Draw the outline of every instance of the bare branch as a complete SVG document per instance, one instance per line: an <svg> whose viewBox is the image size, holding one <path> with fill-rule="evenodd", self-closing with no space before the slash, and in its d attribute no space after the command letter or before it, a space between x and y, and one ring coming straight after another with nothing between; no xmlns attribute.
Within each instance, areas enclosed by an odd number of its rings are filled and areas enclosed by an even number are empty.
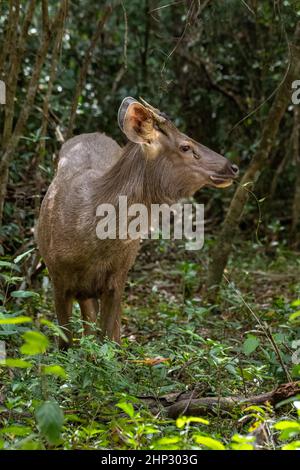
<svg viewBox="0 0 300 470"><path fill-rule="evenodd" d="M226 97L232 100L241 113L245 114L245 108L241 98L229 88L217 82L213 77L213 69L214 67L212 63L207 60L209 59L204 59L199 56L195 57L190 54L181 54L185 60L198 68L202 68L208 81L210 82L211 88L222 93Z"/></svg>
<svg viewBox="0 0 300 470"><path fill-rule="evenodd" d="M42 123L38 151L34 160L35 171L36 175L36 184L37 196L35 200L35 208L36 218L38 215L39 209L42 180L39 168L39 165L45 154L46 142L46 137L49 118L49 109L50 101L57 72L57 68L60 50L61 50L62 40L64 32L64 24L68 10L68 0L63 0L61 9L61 13L57 28L57 34L54 41L52 52L50 71L47 89L43 102L42 117ZM46 30L50 23L46 23Z"/></svg>
<svg viewBox="0 0 300 470"><path fill-rule="evenodd" d="M112 12L112 8L109 4L105 9L102 15L97 24L95 32L92 38L89 46L86 52L84 60L81 68L80 69L76 87L74 97L72 102L69 120L69 124L66 133L66 137L68 138L72 136L74 125L75 125L76 113L80 96L81 95L86 78L89 66L92 60L93 53L96 46L102 33L105 24Z"/></svg>
<svg viewBox="0 0 300 470"><path fill-rule="evenodd" d="M258 179L263 168L267 163L278 132L280 123L290 100L290 96L292 83L298 76L300 72L300 20L296 27L294 37L294 44L291 44L291 55L292 59L284 80L280 85L266 119L264 125L261 139L259 143L258 148L234 195L222 227L218 240L213 249L208 276L209 299L214 302L226 266L231 249L233 240L246 203L248 199L248 193L245 188L250 182L254 183Z"/></svg>
<svg viewBox="0 0 300 470"><path fill-rule="evenodd" d="M117 88L119 83L124 75L127 69L127 57L128 37L128 22L127 13L123 1L122 3L123 13L124 17L124 21L125 31L124 35L123 54L123 61L122 65L117 74L112 86L112 94L114 94Z"/></svg>
<svg viewBox="0 0 300 470"><path fill-rule="evenodd" d="M18 39L17 47L14 47L11 57L11 62L9 74L6 81L7 89L7 105L5 108L5 118L2 143L2 147L4 148L12 132L15 104L15 98L18 79L25 50L29 27L31 23L35 8L36 0L31 0L28 7L24 20L21 33Z"/></svg>
<svg viewBox="0 0 300 470"><path fill-rule="evenodd" d="M24 102L15 127L9 140L6 146L5 145L0 165L0 225L2 222L3 208L8 178L8 171L9 165L18 144L21 136L26 124L35 99L39 83L40 74L47 55L51 39L56 33L61 20L61 16L64 15L64 4L62 4L59 9L52 23L49 31L44 31L43 38L37 53L36 59L32 74L27 90L26 98Z"/></svg>
<svg viewBox="0 0 300 470"><path fill-rule="evenodd" d="M206 415L211 413L216 414L219 410L225 412L229 412L238 406L244 406L263 404L268 402L274 405L285 399L295 396L296 394L300 392L300 382L290 382L279 386L275 390L258 395L250 396L246 398L240 396L218 397L206 397L194 399L182 399L168 407L167 408L168 417L173 418L173 419L184 413L185 415L200 416Z"/></svg>
<svg viewBox="0 0 300 470"><path fill-rule="evenodd" d="M15 49L16 40L18 29L18 25L20 10L20 0L14 0L10 2L10 6L8 18L8 23L7 30L3 46L0 57L0 78L2 75L5 80L6 72L8 68L8 64L6 64L7 60L14 51Z"/></svg>

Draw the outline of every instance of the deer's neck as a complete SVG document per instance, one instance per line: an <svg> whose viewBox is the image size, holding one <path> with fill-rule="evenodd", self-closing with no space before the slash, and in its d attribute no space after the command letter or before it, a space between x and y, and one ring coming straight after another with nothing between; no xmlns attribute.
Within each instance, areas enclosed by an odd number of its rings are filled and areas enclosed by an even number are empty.
<svg viewBox="0 0 300 470"><path fill-rule="evenodd" d="M155 159L147 159L140 145L129 143L124 149L122 155L118 161L101 179L101 202L108 202L117 205L119 196L126 196L129 204L139 203L144 204L149 208L151 204L172 203L184 196L183 189L178 184L174 184L172 177L173 173L170 159L159 156Z"/></svg>

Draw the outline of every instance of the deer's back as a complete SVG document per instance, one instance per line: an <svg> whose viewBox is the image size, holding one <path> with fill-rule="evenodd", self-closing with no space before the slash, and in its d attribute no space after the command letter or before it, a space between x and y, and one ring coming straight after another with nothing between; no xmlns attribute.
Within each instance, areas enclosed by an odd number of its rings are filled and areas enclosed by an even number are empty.
<svg viewBox="0 0 300 470"><path fill-rule="evenodd" d="M121 152L121 147L111 138L101 133L88 133L73 137L64 143L60 151L56 177L63 178L67 178L74 177L77 173L81 173L93 170L103 174L117 162Z"/></svg>

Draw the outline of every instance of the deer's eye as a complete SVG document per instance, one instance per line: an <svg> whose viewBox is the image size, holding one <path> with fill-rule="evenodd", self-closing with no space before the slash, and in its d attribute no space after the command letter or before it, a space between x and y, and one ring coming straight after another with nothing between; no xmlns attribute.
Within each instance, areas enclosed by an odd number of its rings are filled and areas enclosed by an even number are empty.
<svg viewBox="0 0 300 470"><path fill-rule="evenodd" d="M191 148L189 145L188 145L181 145L180 148L181 151L183 152L187 152L192 149Z"/></svg>

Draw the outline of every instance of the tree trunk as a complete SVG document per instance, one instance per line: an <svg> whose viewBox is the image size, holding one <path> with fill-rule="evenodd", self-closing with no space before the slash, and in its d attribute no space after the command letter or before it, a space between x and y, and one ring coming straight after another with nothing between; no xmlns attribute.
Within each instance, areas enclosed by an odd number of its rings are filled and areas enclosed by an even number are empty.
<svg viewBox="0 0 300 470"><path fill-rule="evenodd" d="M292 213L291 238L291 242L296 244L300 242L300 236L299 238L300 228L300 110L299 106L295 105L294 110L294 118L293 141L293 159L296 166L296 175L294 195Z"/></svg>
<svg viewBox="0 0 300 470"><path fill-rule="evenodd" d="M9 175L9 166L17 147L28 120L31 111L33 106L38 88L40 75L50 46L51 40L57 33L57 29L61 22L61 17L65 15L66 7L68 0L64 0L61 4L50 27L48 23L48 4L45 0L42 2L43 24L43 39L37 52L35 64L30 81L28 86L26 98L16 123L14 130L7 133L8 140L3 143L4 147L1 148L0 175L0 227L2 223L4 202L6 196L6 192Z"/></svg>
<svg viewBox="0 0 300 470"><path fill-rule="evenodd" d="M300 72L300 22L298 22L296 28L294 38L294 42L291 46L291 60L290 65L283 82L279 87L263 127L262 137L257 150L235 193L224 221L220 234L212 251L208 274L207 286L208 290L207 296L209 300L214 301L216 297L231 250L232 246L232 242L237 231L239 222L249 195L243 186L250 183L255 184L259 177L261 172L266 164L276 138L281 120L291 99L292 82L297 78Z"/></svg>

